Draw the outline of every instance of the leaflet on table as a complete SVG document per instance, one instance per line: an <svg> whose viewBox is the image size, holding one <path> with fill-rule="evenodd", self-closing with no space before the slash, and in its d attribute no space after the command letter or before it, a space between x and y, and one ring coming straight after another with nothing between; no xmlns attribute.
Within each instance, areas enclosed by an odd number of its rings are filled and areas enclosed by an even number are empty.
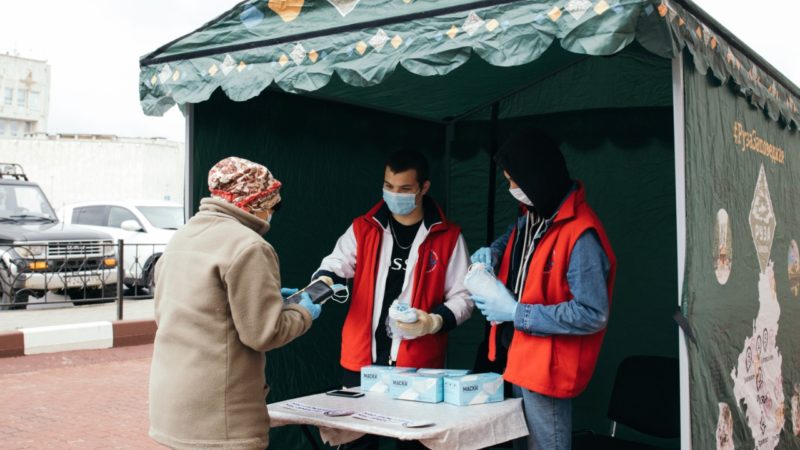
<svg viewBox="0 0 800 450"><path fill-rule="evenodd" d="M324 414L328 412L336 410L335 408L324 408L316 406L310 405L304 403L292 401L281 405L283 408L314 413Z"/></svg>
<svg viewBox="0 0 800 450"><path fill-rule="evenodd" d="M501 375L494 373L481 373L457 377L446 377L443 381L444 401L448 403L461 406L481 404L493 402L498 402L504 400L503 383L503 379Z"/></svg>
<svg viewBox="0 0 800 450"><path fill-rule="evenodd" d="M408 419L393 417L367 411L363 411L356 414L352 415L352 417L373 422L384 423L400 424L405 423L410 421Z"/></svg>

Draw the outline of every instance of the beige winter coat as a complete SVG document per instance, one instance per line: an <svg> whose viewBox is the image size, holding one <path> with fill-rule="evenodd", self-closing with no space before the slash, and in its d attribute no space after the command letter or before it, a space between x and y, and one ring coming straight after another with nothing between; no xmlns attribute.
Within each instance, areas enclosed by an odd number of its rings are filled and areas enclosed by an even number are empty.
<svg viewBox="0 0 800 450"><path fill-rule="evenodd" d="M208 198L201 201L200 211L172 238L156 267L155 316L158 325L151 368L149 396L150 437L172 448L264 449L268 444L269 419L265 404L268 389L264 374L265 352L284 345L306 332L311 325L312 317L303 307L283 305L278 260L273 248L261 237L269 228L268 223L223 201Z"/></svg>

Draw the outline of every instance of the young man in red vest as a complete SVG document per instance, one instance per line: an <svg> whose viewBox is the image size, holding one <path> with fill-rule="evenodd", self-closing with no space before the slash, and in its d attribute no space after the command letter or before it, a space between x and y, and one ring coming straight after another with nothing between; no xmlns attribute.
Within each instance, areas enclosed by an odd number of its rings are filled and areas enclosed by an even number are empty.
<svg viewBox="0 0 800 450"><path fill-rule="evenodd" d="M400 151L391 155L384 168L383 199L364 215L357 218L337 242L332 253L324 258L314 277L326 275L343 284L346 279L353 278L350 305L343 327L340 363L343 367L343 384L348 387L360 385L360 368L372 364L422 368L444 368L448 332L468 319L473 309L473 304L463 284L469 262L467 248L459 227L447 221L442 211L433 199L426 195L430 188L428 163L423 155L413 151ZM416 322L396 324L406 339L401 339L387 331L388 308L396 300L412 307L417 317ZM367 442L360 440L355 448L377 448L377 438L368 437Z"/></svg>
<svg viewBox="0 0 800 450"><path fill-rule="evenodd" d="M602 224L586 201L582 183L571 180L558 145L546 135L536 131L528 131L511 138L500 150L497 160L510 184L510 194L520 202L521 212L516 223L489 247L481 248L472 255L472 260L497 268L498 288L493 298L473 297L476 305L492 324L489 343L489 359L493 360L507 348L504 379L511 383L514 396L523 398L524 411L530 435L515 442L514 447L541 450L569 450L571 446L572 420L571 400L584 390L594 370L608 319L616 264L615 258Z"/></svg>

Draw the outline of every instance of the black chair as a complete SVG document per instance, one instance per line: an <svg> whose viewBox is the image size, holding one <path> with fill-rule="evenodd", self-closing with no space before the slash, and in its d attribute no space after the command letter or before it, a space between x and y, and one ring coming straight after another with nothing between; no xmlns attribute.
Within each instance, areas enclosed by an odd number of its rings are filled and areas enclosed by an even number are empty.
<svg viewBox="0 0 800 450"><path fill-rule="evenodd" d="M630 356L621 362L617 370L614 385L609 404L607 416L613 422L610 435L602 435L584 431L575 433L573 437L573 449L613 450L644 450L670 448L674 447L660 447L622 439L615 436L618 423L644 434L660 438L671 439L680 437L679 367L677 358L654 356Z"/></svg>

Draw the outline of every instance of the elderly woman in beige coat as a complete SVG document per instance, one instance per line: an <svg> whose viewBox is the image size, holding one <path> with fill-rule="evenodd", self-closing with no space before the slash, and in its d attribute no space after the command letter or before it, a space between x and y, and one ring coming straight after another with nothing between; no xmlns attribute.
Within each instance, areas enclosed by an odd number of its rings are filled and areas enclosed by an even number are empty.
<svg viewBox="0 0 800 450"><path fill-rule="evenodd" d="M321 309L306 296L299 304L285 304L282 298L278 258L272 246L261 237L269 228L269 221L280 200L280 184L265 166L231 156L219 162L211 170L208 177L211 198L202 199L199 212L173 236L156 266L155 317L158 324L151 367L149 400L150 436L160 443L173 448L207 448L262 449L268 446L269 419L265 403L268 387L264 375L265 352L283 346L307 331Z"/></svg>

